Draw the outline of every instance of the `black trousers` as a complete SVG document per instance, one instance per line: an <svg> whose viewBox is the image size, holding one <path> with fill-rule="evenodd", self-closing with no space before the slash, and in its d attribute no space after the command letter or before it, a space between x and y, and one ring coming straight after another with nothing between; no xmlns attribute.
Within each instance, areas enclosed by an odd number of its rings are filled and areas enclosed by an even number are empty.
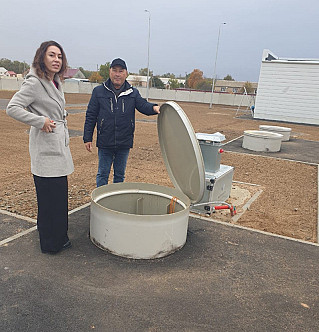
<svg viewBox="0 0 319 332"><path fill-rule="evenodd" d="M69 239L67 234L68 228L68 183L67 176L57 177L40 177L33 174L36 191L38 206L37 226L39 234L41 250L45 251L54 252L60 251L62 247Z"/></svg>

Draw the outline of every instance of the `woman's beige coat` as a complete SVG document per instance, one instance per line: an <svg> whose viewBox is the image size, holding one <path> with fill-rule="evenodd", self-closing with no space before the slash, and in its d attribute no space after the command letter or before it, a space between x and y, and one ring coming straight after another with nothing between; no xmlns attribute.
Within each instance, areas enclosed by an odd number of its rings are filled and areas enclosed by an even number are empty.
<svg viewBox="0 0 319 332"><path fill-rule="evenodd" d="M61 82L57 74L54 79L59 85L57 90L53 82L44 78L42 79L38 77L34 68L31 68L30 72L23 83L21 89L13 97L9 103L6 110L7 114L15 119L31 126L29 137L29 150L31 158L31 170L32 174L43 177L56 177L68 175L73 172L74 168L69 146L69 135L66 120L65 101ZM55 121L56 125L52 133L47 133L40 130L44 127L45 117Z"/></svg>

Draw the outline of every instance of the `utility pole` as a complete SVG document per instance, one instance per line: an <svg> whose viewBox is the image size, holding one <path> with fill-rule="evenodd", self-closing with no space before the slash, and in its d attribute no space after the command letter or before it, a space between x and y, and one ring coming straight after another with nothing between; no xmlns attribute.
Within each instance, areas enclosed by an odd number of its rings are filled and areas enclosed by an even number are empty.
<svg viewBox="0 0 319 332"><path fill-rule="evenodd" d="M149 66L150 50L150 24L151 14L149 10L143 10L149 14L148 27L148 52L147 69L147 87L146 98L148 102L149 94Z"/></svg>
<svg viewBox="0 0 319 332"><path fill-rule="evenodd" d="M213 77L212 88L211 99L209 108L211 109L212 107L213 100L213 96L215 84L216 78L217 80L216 73L216 68L218 52L219 43L220 35L221 26L226 24L227 23L222 23L219 25L218 36L216 51L215 61L214 68L214 72Z"/></svg>

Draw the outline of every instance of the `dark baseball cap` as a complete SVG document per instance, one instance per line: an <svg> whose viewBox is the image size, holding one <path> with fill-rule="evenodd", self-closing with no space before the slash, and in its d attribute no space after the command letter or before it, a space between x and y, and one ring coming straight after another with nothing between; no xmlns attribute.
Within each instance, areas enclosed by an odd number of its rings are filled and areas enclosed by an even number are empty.
<svg viewBox="0 0 319 332"><path fill-rule="evenodd" d="M117 58L113 60L110 66L111 68L117 66L123 67L122 68L127 70L127 67L125 61L119 58Z"/></svg>

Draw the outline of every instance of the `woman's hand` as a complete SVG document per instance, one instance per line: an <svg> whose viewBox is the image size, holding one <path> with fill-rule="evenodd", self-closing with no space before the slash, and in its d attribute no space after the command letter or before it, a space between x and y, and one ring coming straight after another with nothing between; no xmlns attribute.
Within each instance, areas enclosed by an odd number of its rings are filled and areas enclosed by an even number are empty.
<svg viewBox="0 0 319 332"><path fill-rule="evenodd" d="M56 128L56 123L52 120L48 119L50 118L45 118L45 122L43 128L41 130L48 133L53 132L53 129Z"/></svg>

